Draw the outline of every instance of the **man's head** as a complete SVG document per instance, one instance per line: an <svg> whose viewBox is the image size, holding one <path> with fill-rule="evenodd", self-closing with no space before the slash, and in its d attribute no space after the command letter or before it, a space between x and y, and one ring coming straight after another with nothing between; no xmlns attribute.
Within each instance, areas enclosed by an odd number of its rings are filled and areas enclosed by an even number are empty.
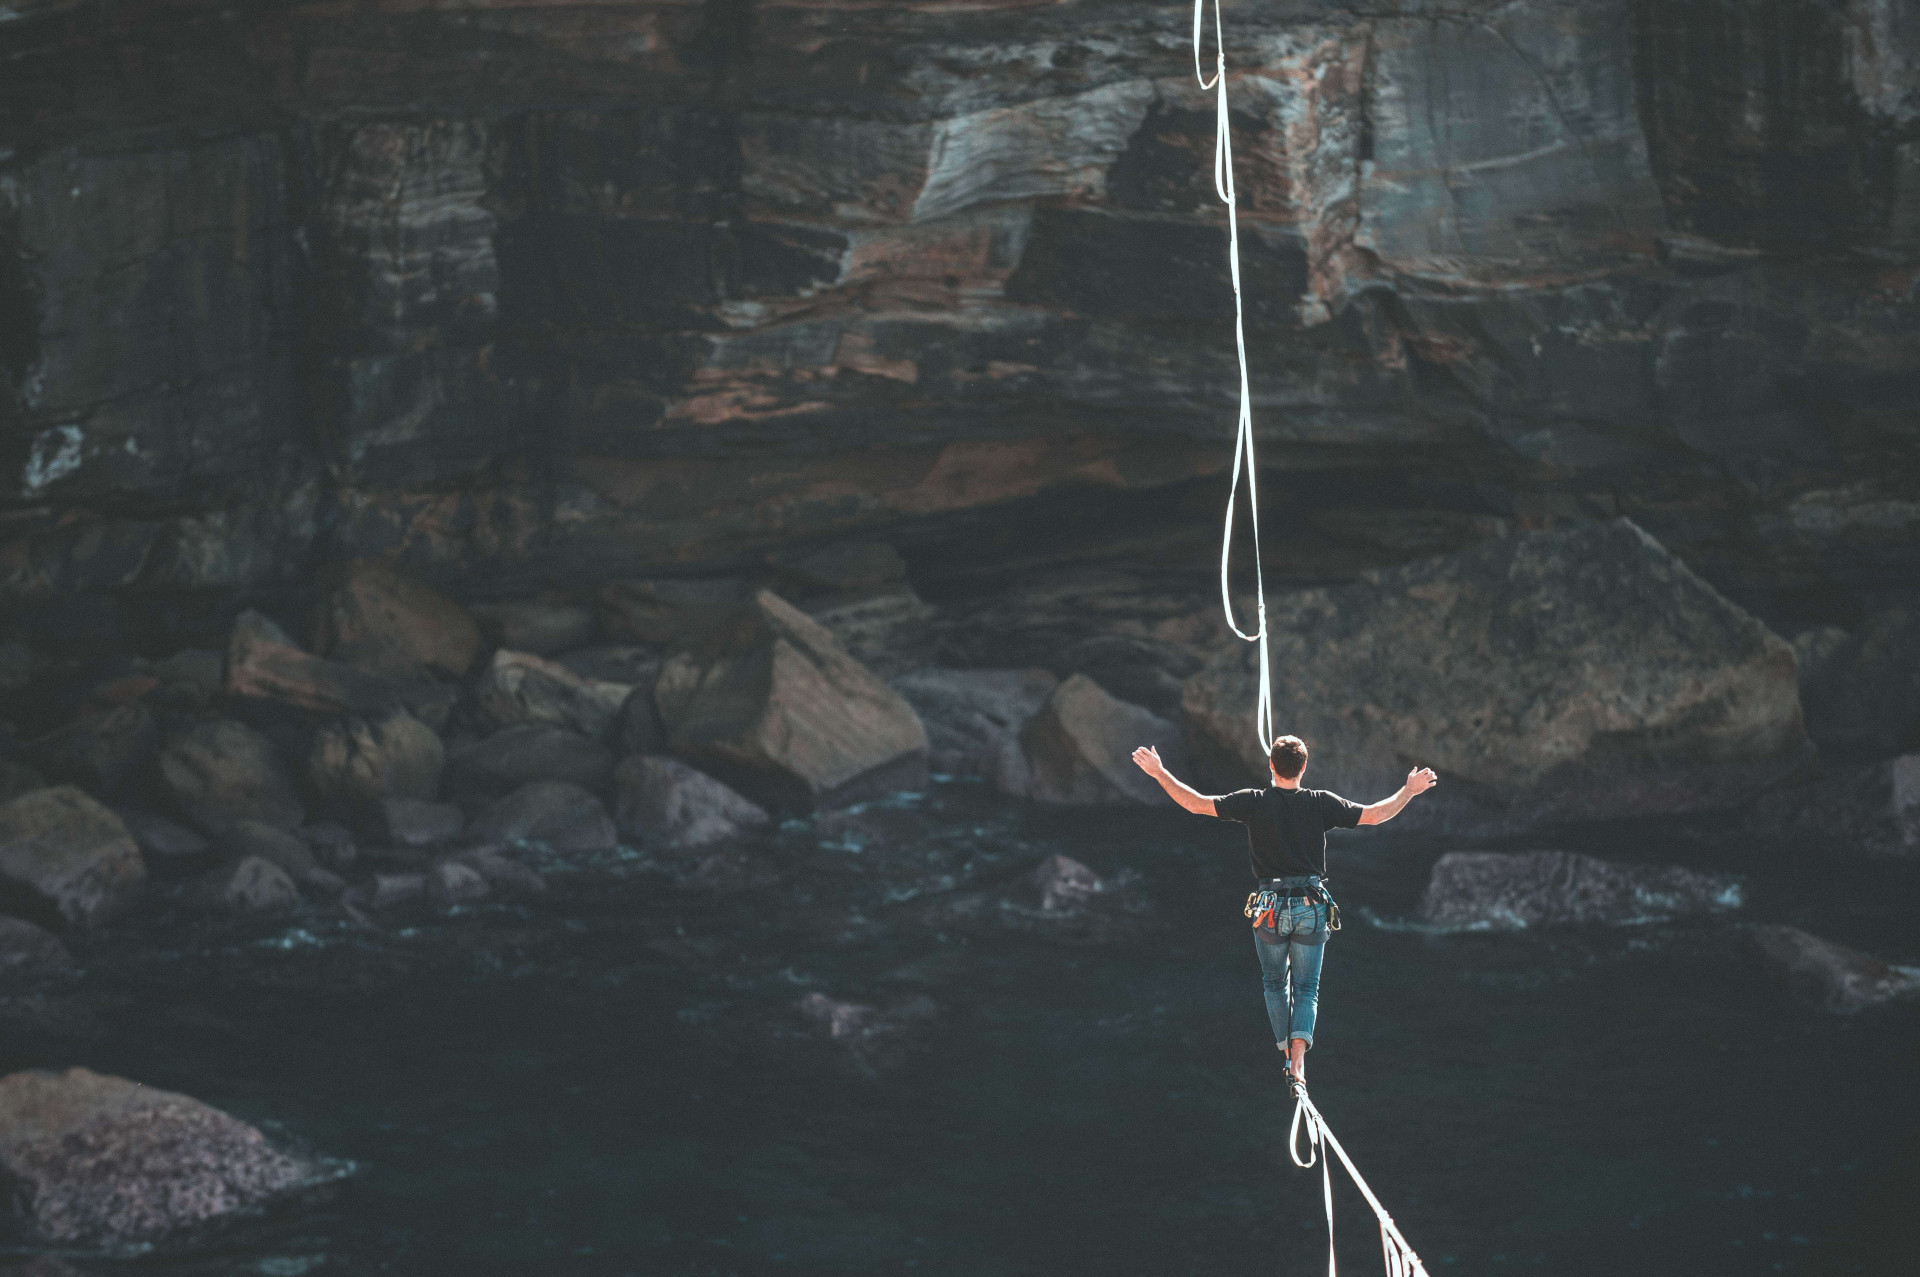
<svg viewBox="0 0 1920 1277"><path fill-rule="evenodd" d="M1269 752L1270 767L1278 780L1297 781L1307 765L1309 751L1306 743L1297 736L1285 735L1275 739Z"/></svg>

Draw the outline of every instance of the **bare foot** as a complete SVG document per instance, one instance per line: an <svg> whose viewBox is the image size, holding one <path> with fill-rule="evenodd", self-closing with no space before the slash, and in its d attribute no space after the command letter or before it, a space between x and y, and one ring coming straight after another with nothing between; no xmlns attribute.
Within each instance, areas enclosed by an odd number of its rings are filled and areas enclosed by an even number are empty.
<svg viewBox="0 0 1920 1277"><path fill-rule="evenodd" d="M1307 1047L1305 1040L1298 1038L1293 1038L1288 1042L1289 1070L1298 1081L1304 1083L1304 1063Z"/></svg>

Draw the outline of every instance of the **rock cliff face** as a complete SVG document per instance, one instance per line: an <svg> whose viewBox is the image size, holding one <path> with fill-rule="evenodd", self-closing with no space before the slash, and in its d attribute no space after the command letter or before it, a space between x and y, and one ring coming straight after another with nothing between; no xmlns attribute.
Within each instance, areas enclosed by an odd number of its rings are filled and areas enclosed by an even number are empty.
<svg viewBox="0 0 1920 1277"><path fill-rule="evenodd" d="M469 598L650 573L700 572L855 528L880 529L924 576L980 556L980 514L1011 530L991 551L1020 552L1022 517L1052 523L1048 553L1105 541L1110 528L1188 527L1223 468L1233 389L1223 217L1210 192L1211 107L1191 81L1184 6L1137 3L409 0L374 5L13 0L0 41L0 597L22 631L167 643L220 631L243 597L303 589L321 562L389 556ZM1290 2L1227 6L1257 419L1285 518L1271 534L1296 577L1327 579L1469 544L1493 533L1629 514L1722 590L1782 628L1857 623L1879 591L1920 581L1920 21L1910 0L1467 0L1440 8Z"/></svg>

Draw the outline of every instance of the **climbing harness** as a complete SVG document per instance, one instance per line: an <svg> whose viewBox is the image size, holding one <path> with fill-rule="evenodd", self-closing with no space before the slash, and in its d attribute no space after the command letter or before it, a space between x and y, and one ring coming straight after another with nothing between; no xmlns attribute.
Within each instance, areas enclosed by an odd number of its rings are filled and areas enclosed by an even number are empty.
<svg viewBox="0 0 1920 1277"><path fill-rule="evenodd" d="M1215 90L1217 130L1214 157L1214 183L1218 198L1227 206L1229 231L1229 267L1234 300L1239 402L1231 485L1226 509L1220 564L1221 597L1228 626L1239 639L1257 644L1259 669L1256 726L1260 752L1265 754L1274 736L1263 568L1259 543L1259 514L1249 378L1244 324L1237 229L1237 209L1232 156L1223 33L1218 0L1214 0L1216 71L1212 81L1205 78L1201 60L1204 0L1195 0L1193 38L1194 68L1201 90ZM1229 568L1235 512L1243 464L1246 478L1256 584L1256 627L1251 635L1238 627L1229 582Z"/></svg>
<svg viewBox="0 0 1920 1277"><path fill-rule="evenodd" d="M1329 1277L1337 1277L1333 1233L1333 1208L1328 1150L1337 1156L1374 1212L1379 1226L1387 1277L1428 1277L1421 1261L1365 1181L1311 1100L1303 1083L1289 1074L1289 1081L1296 1104L1288 1139L1288 1151L1296 1166L1309 1170L1318 1160L1323 1172L1323 1198L1327 1215L1329 1250ZM1304 1161L1300 1152L1299 1135L1304 1123L1308 1136L1308 1144Z"/></svg>
<svg viewBox="0 0 1920 1277"><path fill-rule="evenodd" d="M1242 914L1251 919L1254 928L1272 931L1277 928L1279 912L1296 900L1303 900L1326 906L1327 912L1327 931L1337 931L1342 928L1339 907L1325 887L1324 880L1317 885L1289 887L1263 887L1249 894Z"/></svg>
<svg viewBox="0 0 1920 1277"><path fill-rule="evenodd" d="M1220 581L1223 607L1229 627L1239 639L1257 644L1259 667L1256 725L1260 752L1265 753L1274 736L1263 569L1258 536L1259 518L1250 389L1245 338L1223 28L1218 0L1213 0L1216 54L1214 78L1205 77L1202 59L1205 0L1194 0L1193 65L1201 90L1216 93L1215 190L1228 212L1230 275L1234 300L1239 383L1239 405L1232 476L1222 541ZM1328 1151L1337 1156L1377 1216L1388 1277L1428 1277L1420 1260L1369 1187L1312 1102L1303 1083L1287 1074L1297 1104L1289 1134L1289 1155L1297 1166L1309 1170L1317 1160L1322 1169L1329 1244L1329 1277L1337 1277L1333 1237L1333 1205ZM1251 634L1239 629L1228 579L1235 510L1243 465L1246 473L1256 583L1256 628ZM1250 894L1245 912L1258 926L1275 926L1275 910L1306 893L1301 889L1264 890ZM1337 908L1328 897L1330 931L1339 929ZM1304 1124L1309 1141L1304 1161L1299 1148L1299 1133Z"/></svg>

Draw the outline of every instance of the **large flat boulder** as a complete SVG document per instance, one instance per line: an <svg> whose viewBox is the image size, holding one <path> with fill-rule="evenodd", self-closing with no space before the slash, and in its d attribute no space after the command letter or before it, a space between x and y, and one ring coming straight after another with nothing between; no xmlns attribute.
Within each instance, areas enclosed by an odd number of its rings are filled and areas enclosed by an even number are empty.
<svg viewBox="0 0 1920 1277"><path fill-rule="evenodd" d="M401 710L374 720L349 718L326 723L315 733L308 761L308 780L315 793L324 800L354 813L368 813L384 799L395 798L429 801L437 797L445 759L444 745L433 729Z"/></svg>
<svg viewBox="0 0 1920 1277"><path fill-rule="evenodd" d="M1443 926L1500 930L1571 924L1621 924L1721 912L1741 907L1744 892L1738 879L1668 866L1619 864L1561 850L1516 853L1456 852L1445 855L1434 865L1421 906L1423 920Z"/></svg>
<svg viewBox="0 0 1920 1277"><path fill-rule="evenodd" d="M721 782L677 760L660 756L636 755L623 760L615 771L615 822L621 833L649 845L674 850L702 847L769 826L768 813Z"/></svg>
<svg viewBox="0 0 1920 1277"><path fill-rule="evenodd" d="M465 675L480 654L481 634L472 617L458 604L434 588L381 561L362 559L346 564L335 576L317 609L314 646L321 654L374 673L402 678L418 678L433 674L457 678Z"/></svg>
<svg viewBox="0 0 1920 1277"><path fill-rule="evenodd" d="M202 830L217 833L238 820L255 820L289 830L298 828L305 822L305 807L275 745L260 733L235 720L221 719L198 722L171 736L158 755L161 778L182 812Z"/></svg>
<svg viewBox="0 0 1920 1277"><path fill-rule="evenodd" d="M76 1067L63 1073L33 1070L0 1077L0 1167L11 1184L15 1208L28 1232L43 1244L116 1248L151 1242L260 1204L314 1179L315 1167L273 1148L257 1129L192 1098Z"/></svg>
<svg viewBox="0 0 1920 1277"><path fill-rule="evenodd" d="M477 684L475 696L482 710L497 727L540 725L567 727L595 740L607 737L635 685L586 677L559 663L528 653L500 649Z"/></svg>
<svg viewBox="0 0 1920 1277"><path fill-rule="evenodd" d="M1812 752L1802 722L1791 646L1702 581L1635 525L1621 521L1501 539L1462 553L1366 574L1353 585L1276 596L1269 601L1275 727L1304 737L1312 747L1311 783L1366 802L1394 792L1411 765L1432 765L1446 782L1399 817L1407 826L1470 831L1515 830L1557 821L1679 812L1733 803L1803 764ZM1213 766L1250 782L1265 774L1264 750L1252 730L1258 669L1253 645L1236 643L1184 683L1184 704L1197 751Z"/></svg>
<svg viewBox="0 0 1920 1277"><path fill-rule="evenodd" d="M237 618L230 633L224 687L228 695L277 701L316 713L378 716L398 707L408 707L435 721L443 721L454 698L452 690L425 680L396 677L317 656L300 648L277 624L258 612L246 611Z"/></svg>
<svg viewBox="0 0 1920 1277"><path fill-rule="evenodd" d="M69 925L90 926L105 920L129 905L144 886L145 870L138 847L116 814L75 787L61 786L31 792L0 806L0 887L34 913L55 917Z"/></svg>
<svg viewBox="0 0 1920 1277"><path fill-rule="evenodd" d="M826 629L771 592L763 590L662 664L654 695L671 751L692 760L759 803L775 810L806 810L843 803L890 789L919 787L925 783L926 732L910 704L844 650Z"/></svg>
<svg viewBox="0 0 1920 1277"><path fill-rule="evenodd" d="M1169 801L1161 788L1131 761L1132 751L1141 746L1157 746L1165 763L1178 774L1186 767L1180 728L1142 707L1114 698L1085 674L1074 674L1056 687L1022 732L1020 739L1029 769L1025 794L1042 801L1071 804L1164 803Z"/></svg>
<svg viewBox="0 0 1920 1277"><path fill-rule="evenodd" d="M1883 1003L1920 997L1920 967L1894 966L1870 954L1825 940L1798 928L1782 925L1753 926L1748 935L1763 961L1788 987L1795 999L1829 1013L1852 1014Z"/></svg>
<svg viewBox="0 0 1920 1277"><path fill-rule="evenodd" d="M893 678L890 685L904 696L921 718L929 739L929 766L937 773L991 778L1001 774L1008 750L1017 751L1019 734L1060 682L1045 669L924 669Z"/></svg>

